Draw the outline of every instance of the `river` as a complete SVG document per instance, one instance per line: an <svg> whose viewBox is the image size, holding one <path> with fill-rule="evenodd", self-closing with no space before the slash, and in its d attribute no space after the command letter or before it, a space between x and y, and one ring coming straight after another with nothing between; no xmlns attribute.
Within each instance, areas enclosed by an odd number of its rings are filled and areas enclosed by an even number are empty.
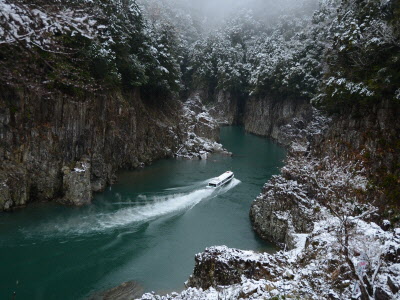
<svg viewBox="0 0 400 300"><path fill-rule="evenodd" d="M118 182L104 192L96 194L92 205L80 208L62 206L52 203L37 203L11 213L0 213L0 299L12 299L12 293L16 292L15 299L85 299L93 293L110 288L130 280L136 281L147 291L162 293L183 289L183 284L192 272L194 265L194 255L213 245L225 245L236 248L272 252L276 250L273 245L263 242L253 233L248 215L251 202L259 193L262 186L273 174L277 174L285 156L285 150L269 140L245 133L242 127L223 127L221 131L221 143L235 156L211 155L208 160L191 161L170 159L159 161L141 170L123 171L118 174ZM235 172L235 179L228 185L217 190L204 188L210 178L220 175L227 170Z"/></svg>

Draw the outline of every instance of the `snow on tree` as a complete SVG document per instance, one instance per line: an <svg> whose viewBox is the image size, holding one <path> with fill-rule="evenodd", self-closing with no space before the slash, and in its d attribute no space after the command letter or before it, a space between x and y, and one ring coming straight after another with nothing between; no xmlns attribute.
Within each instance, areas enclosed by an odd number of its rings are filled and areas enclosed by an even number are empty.
<svg viewBox="0 0 400 300"><path fill-rule="evenodd" d="M97 81L99 86L106 87L119 86L125 89L148 86L160 93L171 93L180 89L180 78L179 55L173 33L169 28L161 29L149 23L143 16L141 9L134 0L80 1L71 0L49 1L20 1L0 0L0 51L6 52L13 48L19 48L29 56L37 58L29 67L37 65L36 72L45 65L41 72L46 72L48 78L44 82L52 82L52 88L57 86L65 90L86 89ZM5 60L4 65L5 70L10 69L11 63ZM8 72L9 77L11 82L13 72ZM25 76L15 76L21 79Z"/></svg>

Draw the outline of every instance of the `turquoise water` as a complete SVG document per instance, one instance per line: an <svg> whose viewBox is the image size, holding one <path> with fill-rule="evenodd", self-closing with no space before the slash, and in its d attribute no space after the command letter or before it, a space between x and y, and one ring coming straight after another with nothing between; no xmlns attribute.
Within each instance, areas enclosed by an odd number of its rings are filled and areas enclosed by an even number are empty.
<svg viewBox="0 0 400 300"><path fill-rule="evenodd" d="M130 280L136 281L146 290L162 293L181 289L194 268L194 255L209 246L218 245L261 251L276 251L273 246L260 240L252 231L248 215L251 202L259 193L262 186L273 174L277 174L285 155L284 149L269 140L245 133L241 127L226 127L221 129L221 142L235 156L212 155L207 161L163 160L141 170L119 172L118 183L96 195L92 205L81 208L66 207L48 203L42 204L33 204L22 210L0 215L0 299L12 299L12 292L16 291L16 299L84 299L96 292L110 288ZM204 188L210 178L220 175L227 170L232 170L236 177L229 185L217 190Z"/></svg>

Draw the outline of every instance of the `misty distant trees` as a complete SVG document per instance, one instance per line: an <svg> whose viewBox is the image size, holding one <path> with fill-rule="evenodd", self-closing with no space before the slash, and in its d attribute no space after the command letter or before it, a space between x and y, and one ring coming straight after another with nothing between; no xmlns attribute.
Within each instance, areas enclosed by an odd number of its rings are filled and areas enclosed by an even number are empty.
<svg viewBox="0 0 400 300"><path fill-rule="evenodd" d="M373 103L383 98L400 101L400 28L399 1L391 0L385 1L323 0L313 13L316 0L293 1L287 0L279 4L274 1L251 0L248 4L254 10L239 6L237 1L231 2L240 8L230 16L212 23L206 13L206 8L187 0L139 0L140 5L134 0L79 1L75 0L43 1L18 1L8 0L0 3L0 79L10 84L21 83L31 77L29 86L45 85L50 90L55 88L70 94L78 94L85 91L121 89L127 91L138 88L144 92L150 91L164 99L196 89L207 90L210 101L218 91L226 91L241 96L259 96L296 97L310 99L316 104L335 112L348 105ZM14 54L14 61L8 59Z"/></svg>
<svg viewBox="0 0 400 300"><path fill-rule="evenodd" d="M192 79L194 84L202 85L208 89L214 89L223 90L238 94L256 95L273 94L282 96L293 95L300 97L310 97L315 94L321 78L321 59L324 45L320 40L319 27L313 28L310 15L297 17L293 11L277 19L273 24L267 23L256 17L252 11L245 10L239 12L217 31L193 44L189 51L190 56Z"/></svg>
<svg viewBox="0 0 400 300"><path fill-rule="evenodd" d="M314 103L332 111L337 111L348 105L368 105L384 99L400 100L400 90L398 85L400 81L399 14L399 5L397 1L381 1L330 0L321 2L317 10L312 14L300 14L295 10L289 10L272 23L257 18L254 12L245 10L238 12L218 29L191 45L189 52L189 60L186 77L190 85L205 88L212 96L217 89L233 93L260 96L267 94L281 97L290 96L312 99Z"/></svg>

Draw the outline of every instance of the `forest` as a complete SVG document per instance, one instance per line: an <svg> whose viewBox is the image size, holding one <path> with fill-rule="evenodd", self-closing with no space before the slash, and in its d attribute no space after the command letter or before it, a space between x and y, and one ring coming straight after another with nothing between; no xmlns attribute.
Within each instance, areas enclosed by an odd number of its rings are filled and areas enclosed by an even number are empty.
<svg viewBox="0 0 400 300"><path fill-rule="evenodd" d="M138 87L144 90L153 90L168 96L202 88L208 90L210 101L217 90L224 90L248 96L260 94L293 95L306 98L333 113L352 105L368 105L384 98L396 102L400 99L399 80L399 3L395 1L321 1L314 12L315 1L307 1L280 8L284 12L267 18L259 15L247 7L233 12L231 16L215 25L213 31L202 24L202 14L172 1L146 1L142 4L131 1L12 1L2 1L1 24L1 62L3 81L18 85L30 80L31 88L56 88L71 94L94 90L120 89L127 90ZM10 60L10 53L21 56ZM25 66L18 66L23 60Z"/></svg>

